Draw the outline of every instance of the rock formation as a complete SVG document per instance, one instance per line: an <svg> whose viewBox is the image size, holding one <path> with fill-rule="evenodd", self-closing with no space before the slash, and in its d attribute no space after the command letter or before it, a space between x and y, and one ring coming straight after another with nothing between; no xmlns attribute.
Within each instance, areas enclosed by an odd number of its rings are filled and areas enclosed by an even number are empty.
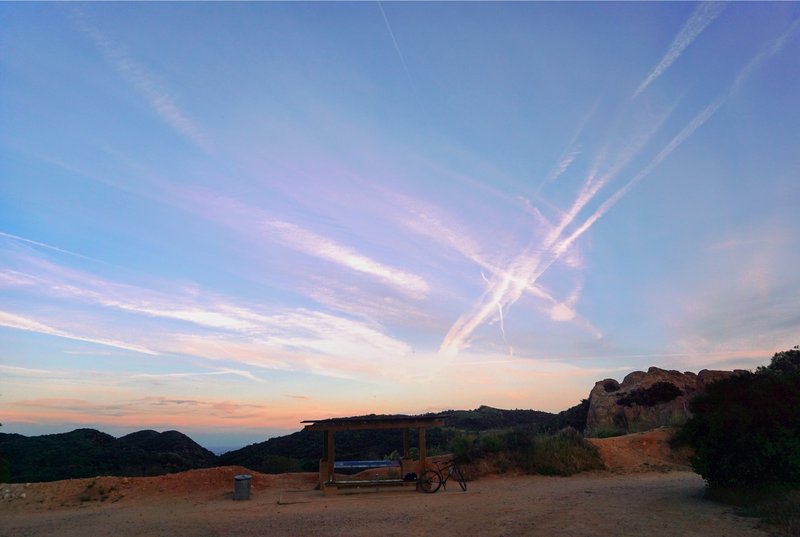
<svg viewBox="0 0 800 537"><path fill-rule="evenodd" d="M708 384L737 372L731 371L721 371L703 370L697 374L690 372L668 371L652 366L647 372L635 371L626 376L621 384L613 379L606 379L596 383L589 396L589 407L585 435L590 436L610 436L645 431L663 426L681 426L691 416L688 406L689 401L704 390Z"/></svg>

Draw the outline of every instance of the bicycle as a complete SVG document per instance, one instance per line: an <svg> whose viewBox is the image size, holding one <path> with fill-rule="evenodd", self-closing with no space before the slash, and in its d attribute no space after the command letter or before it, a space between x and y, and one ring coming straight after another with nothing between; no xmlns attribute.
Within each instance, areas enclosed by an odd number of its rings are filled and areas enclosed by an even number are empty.
<svg viewBox="0 0 800 537"><path fill-rule="evenodd" d="M447 462L435 461L436 468L427 469L419 480L420 488L423 492L430 493L435 493L441 487L446 488L446 484L450 477L454 477L458 482L463 492L467 490L467 484L462 473L454 459Z"/></svg>

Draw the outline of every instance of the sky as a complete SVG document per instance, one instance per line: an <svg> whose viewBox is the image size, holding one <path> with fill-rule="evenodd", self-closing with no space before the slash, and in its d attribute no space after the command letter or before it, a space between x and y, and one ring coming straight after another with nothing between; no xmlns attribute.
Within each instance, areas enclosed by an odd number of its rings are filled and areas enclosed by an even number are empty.
<svg viewBox="0 0 800 537"><path fill-rule="evenodd" d="M240 446L301 429L301 420L375 413L418 413L489 406L561 411L587 397L595 382L653 366L681 370L755 368L800 342L800 230L800 3L330 3L0 3L0 394L2 433L45 434L91 426L118 436L140 429L180 430L206 446Z"/></svg>

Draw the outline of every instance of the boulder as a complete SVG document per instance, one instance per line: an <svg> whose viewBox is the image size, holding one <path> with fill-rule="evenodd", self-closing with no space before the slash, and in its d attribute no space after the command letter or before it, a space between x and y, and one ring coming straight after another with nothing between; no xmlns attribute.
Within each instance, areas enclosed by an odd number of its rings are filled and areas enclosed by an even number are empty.
<svg viewBox="0 0 800 537"><path fill-rule="evenodd" d="M685 423L691 415L688 406L689 401L704 390L708 384L736 373L735 371L716 371L704 370L697 374L689 372L670 371L651 366L647 372L638 371L628 374L620 384L614 378L598 381L590 393L588 414L585 432L586 436L611 436L646 431L663 426L679 426Z"/></svg>

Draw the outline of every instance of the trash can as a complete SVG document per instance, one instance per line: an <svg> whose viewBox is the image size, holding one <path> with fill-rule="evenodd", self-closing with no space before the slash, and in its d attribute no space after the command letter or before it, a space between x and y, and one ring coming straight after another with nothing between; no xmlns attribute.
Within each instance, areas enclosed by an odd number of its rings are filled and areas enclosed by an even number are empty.
<svg viewBox="0 0 800 537"><path fill-rule="evenodd" d="M234 476L234 489L233 500L250 500L250 485L252 476L250 475L243 474Z"/></svg>

